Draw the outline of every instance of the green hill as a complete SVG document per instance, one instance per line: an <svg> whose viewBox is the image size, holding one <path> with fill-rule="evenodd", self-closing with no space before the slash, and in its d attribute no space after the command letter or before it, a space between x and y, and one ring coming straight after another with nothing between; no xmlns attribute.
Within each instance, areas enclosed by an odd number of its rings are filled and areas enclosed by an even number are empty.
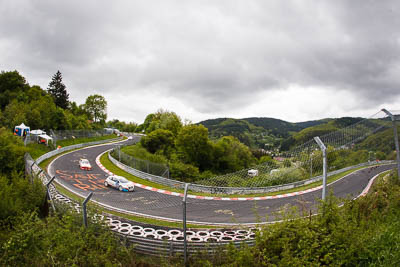
<svg viewBox="0 0 400 267"><path fill-rule="evenodd" d="M350 125L354 125L362 120L363 122L359 127L354 128L352 134L357 134L369 128L373 129L386 122L379 120L374 120L364 121L364 118L358 117L352 117L332 118L294 123L272 118L251 117L242 119L225 118L221 118L206 120L199 123L208 128L209 132L210 138L215 140L223 136L235 136L243 143L253 148L260 148L269 149L280 148L280 150L285 151L296 146L304 143L316 136L321 136L344 128ZM368 138L368 147L371 146L371 150L375 150L373 143L381 144L374 138L386 138L386 136L374 135ZM380 148L376 151L386 151L389 149ZM366 148L367 144L365 143L362 148ZM386 146L384 143L379 146Z"/></svg>
<svg viewBox="0 0 400 267"><path fill-rule="evenodd" d="M254 148L265 148L267 149L279 146L282 141L295 133L300 131L307 127L318 125L325 123L328 119L302 122L298 123L293 123L282 120L271 118L265 118L253 117L251 118L238 119L228 118L220 118L207 120L197 123L203 125L208 128L211 139L217 139L223 136L229 136L229 135L237 137L242 143Z"/></svg>

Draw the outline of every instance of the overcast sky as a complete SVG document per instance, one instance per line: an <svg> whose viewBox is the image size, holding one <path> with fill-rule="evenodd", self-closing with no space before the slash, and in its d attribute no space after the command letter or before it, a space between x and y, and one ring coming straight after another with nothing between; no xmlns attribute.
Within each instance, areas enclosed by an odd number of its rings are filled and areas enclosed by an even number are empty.
<svg viewBox="0 0 400 267"><path fill-rule="evenodd" d="M400 1L338 1L290 1L286 0L238 1L167 0L153 1L102 1L0 0L0 71L18 70L31 85L37 84L46 89L53 74L60 69L72 101L82 104L90 94L102 94L108 102L108 118L142 123L146 115L160 108L174 111L183 118L197 122L201 120L220 117L273 117L294 122L331 117L372 115L382 108L400 110Z"/></svg>

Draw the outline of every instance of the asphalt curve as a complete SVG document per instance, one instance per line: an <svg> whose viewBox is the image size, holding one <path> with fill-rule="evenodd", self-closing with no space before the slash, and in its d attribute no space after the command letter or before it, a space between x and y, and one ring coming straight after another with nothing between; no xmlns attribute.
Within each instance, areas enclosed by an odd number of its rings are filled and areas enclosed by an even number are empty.
<svg viewBox="0 0 400 267"><path fill-rule="evenodd" d="M136 213L176 220L182 220L182 197L167 195L136 187L134 192L123 192L103 186L107 174L95 164L95 159L99 154L114 147L117 144L107 144L82 149L59 156L49 166L49 173L56 176L56 181L72 191L84 195L94 192L93 199L103 204ZM295 206L299 212L315 213L321 196L321 189L301 195L283 198L250 201L226 200L187 199L187 222L223 224L242 223L251 223L281 220L288 209ZM358 196L367 185L370 179L380 172L394 168L395 164L365 168L353 173L327 187L328 192L333 192L338 198L353 198ZM80 170L78 162L80 158L88 158L92 166L92 171Z"/></svg>

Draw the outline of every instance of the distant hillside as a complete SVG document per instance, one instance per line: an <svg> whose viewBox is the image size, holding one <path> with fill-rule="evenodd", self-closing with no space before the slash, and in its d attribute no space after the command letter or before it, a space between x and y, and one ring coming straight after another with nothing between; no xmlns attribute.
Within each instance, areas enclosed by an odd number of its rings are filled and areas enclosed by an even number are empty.
<svg viewBox="0 0 400 267"><path fill-rule="evenodd" d="M237 137L240 141L249 146L255 148L265 148L267 149L275 147L279 147L280 143L285 139L307 127L322 124L326 122L326 119L322 120L294 123L272 118L260 118L255 117L251 118L238 119L226 118L220 118L207 120L197 123L203 125L208 128L211 139L217 139L223 136L231 135Z"/></svg>
<svg viewBox="0 0 400 267"><path fill-rule="evenodd" d="M248 122L256 126L262 127L263 129L267 131L271 134L277 137L282 137L284 138L289 136L291 131L292 132L297 132L303 129L301 125L297 125L294 123L289 122L277 119L269 118L261 118L255 117L251 118L247 118L241 119Z"/></svg>
<svg viewBox="0 0 400 267"><path fill-rule="evenodd" d="M380 151L385 153L387 155L393 153L395 145L394 142L393 130L392 128L388 128L384 130L373 135L368 136L368 137L359 144L358 143L357 148L361 149L365 149L376 152ZM400 128L398 125L398 132L400 132Z"/></svg>
<svg viewBox="0 0 400 267"><path fill-rule="evenodd" d="M365 119L364 118L356 117L357 118L349 117L343 117L336 119L327 119L325 123L310 127L304 129L296 133L282 141L281 146L281 150L285 151L291 148L304 143L316 136L322 136L329 133L333 132L351 125L353 125ZM377 121L370 121L366 123L372 126L370 127L378 127L381 122Z"/></svg>
<svg viewBox="0 0 400 267"><path fill-rule="evenodd" d="M365 119L358 117L345 117L333 119L332 118L294 123L272 118L263 118L254 117L250 118L239 119L225 118L221 118L206 120L199 123L208 128L211 139L217 139L223 136L235 136L243 143L253 148L259 148L270 149L279 148L284 151L306 142L316 136L322 136L326 134L354 124ZM365 143L364 147L370 147L374 142L379 143L375 138L382 138L382 136L375 137L375 136L368 138L368 145ZM379 123L378 121L369 122L373 124ZM378 148L380 151L389 149Z"/></svg>

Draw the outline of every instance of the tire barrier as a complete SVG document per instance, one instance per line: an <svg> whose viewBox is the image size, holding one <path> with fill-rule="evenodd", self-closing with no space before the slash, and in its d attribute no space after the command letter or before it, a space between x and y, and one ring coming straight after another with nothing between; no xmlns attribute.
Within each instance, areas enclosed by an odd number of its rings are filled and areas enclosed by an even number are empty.
<svg viewBox="0 0 400 267"><path fill-rule="evenodd" d="M183 254L183 248L184 240L183 231L179 229L169 229L166 227L160 227L156 228L152 227L137 225L132 222L116 216L109 216L101 214L92 214L92 219L103 222L109 229L122 238L135 245L135 249L138 253L156 256L168 256L176 253ZM254 245L255 233L260 230L257 228L253 228L246 230L242 229L236 230L220 230L212 229L190 230L186 231L188 251L190 253L195 253L199 251L205 251L211 254L215 253L221 247L233 242L234 246L239 246L243 243L250 245ZM58 192L53 184L49 184L49 191L50 197L56 206L64 205L74 210L78 213L82 213L82 209L81 204ZM41 169L38 165L31 162L27 162L27 166L31 166L32 174L39 178L44 185L47 185L51 178L48 174Z"/></svg>

